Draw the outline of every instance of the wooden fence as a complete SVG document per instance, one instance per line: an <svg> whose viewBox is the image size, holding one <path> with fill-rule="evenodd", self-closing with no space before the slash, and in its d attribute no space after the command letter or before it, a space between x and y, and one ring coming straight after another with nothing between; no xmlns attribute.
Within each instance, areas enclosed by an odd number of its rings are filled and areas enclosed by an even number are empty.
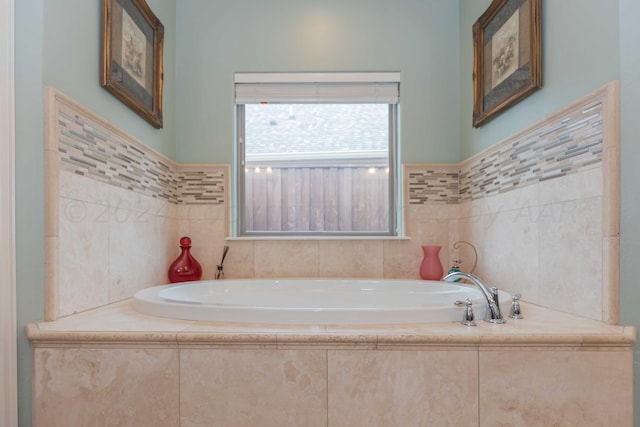
<svg viewBox="0 0 640 427"><path fill-rule="evenodd" d="M245 173L245 216L246 232L283 232L294 231L317 232L386 232L389 228L389 172L384 168L352 167L298 167L264 168L248 168Z"/></svg>

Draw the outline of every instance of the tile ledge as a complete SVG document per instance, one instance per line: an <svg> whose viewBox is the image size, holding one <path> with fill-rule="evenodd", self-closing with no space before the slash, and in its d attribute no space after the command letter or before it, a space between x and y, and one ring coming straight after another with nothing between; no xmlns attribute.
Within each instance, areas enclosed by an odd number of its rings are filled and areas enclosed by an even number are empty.
<svg viewBox="0 0 640 427"><path fill-rule="evenodd" d="M78 318L79 322L53 322L33 323L26 325L26 334L33 347L68 346L109 346L176 347L201 346L232 347L236 346L279 349L293 346L303 348L349 348L362 347L392 350L408 346L428 349L438 346L470 346L479 349L485 347L555 347L588 348L603 347L625 349L632 348L636 340L636 328L632 326L623 326L584 321L562 313L554 320L547 317L553 314L553 310L536 308L527 304L530 314L529 321L517 322L510 319L506 325L495 325L480 323L475 328L462 327L456 322L389 326L381 325L361 326L316 326L307 328L294 325L251 325L177 321L179 330L169 329L171 319L157 318L135 314L130 300L118 304L109 311L95 310L89 318L93 321L88 323L87 312ZM108 325L116 319L137 324L136 329L118 330Z"/></svg>

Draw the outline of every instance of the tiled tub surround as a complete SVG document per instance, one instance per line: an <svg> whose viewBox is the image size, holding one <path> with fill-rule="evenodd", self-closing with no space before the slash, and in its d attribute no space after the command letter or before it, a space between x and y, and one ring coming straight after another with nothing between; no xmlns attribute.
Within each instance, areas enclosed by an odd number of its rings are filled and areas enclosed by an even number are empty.
<svg viewBox="0 0 640 427"><path fill-rule="evenodd" d="M516 135L463 162L460 166L460 200L455 217L450 217L451 241L463 240L473 243L478 251L479 260L476 272L481 277L512 294L520 292L527 301L582 316L614 323L618 322L619 183L618 86L615 81L599 89ZM465 260L474 258L467 245L461 245L456 255Z"/></svg>
<svg viewBox="0 0 640 427"><path fill-rule="evenodd" d="M123 156L137 162L135 155L152 156L148 168L168 166L170 173L160 179L140 178L135 185L126 183L137 176L135 167L114 178L110 166L103 172L81 174L84 162L60 160L67 154L58 148L64 126L77 126L138 144L109 124L56 91L49 91L47 150L48 203L47 228L47 318L59 320L27 326L34 353L34 408L36 425L103 424L134 425L379 425L632 425L632 350L636 330L584 318L616 321L617 270L610 268L617 263L617 86L609 85L518 135L459 165L404 165L406 240L233 240L225 266L226 277L366 277L417 278L422 244L442 244L441 259L446 268L452 258L472 259L465 246L453 251L451 244L459 240L474 242L480 257L476 272L510 292L522 292L529 301L580 314L582 318L523 302L524 320L466 328L457 323L360 328L327 326L283 327L192 322L150 317L134 312L130 300L119 301L142 287L163 282L167 264L177 253L175 241L185 233L195 238L194 252L212 275L226 240L228 199L216 197L219 176L228 177L228 167L191 166L180 176L180 167L140 144ZM529 131L544 139L527 147L544 145L547 136L563 143L591 138L575 126L568 140L557 127L581 121L575 114L597 110L603 117L585 121L603 132L586 151L579 149L551 169L552 179L528 166L518 171L519 181L505 169L492 181L504 183L497 188L472 179L476 165L487 161L505 168L501 154L518 163ZM91 146L91 137L71 134L75 142ZM544 276L557 270L562 257L568 261L560 276ZM212 191L191 190L197 178ZM149 257L132 264L132 255ZM59 118L67 107L67 122Z"/></svg>
<svg viewBox="0 0 640 427"><path fill-rule="evenodd" d="M456 322L422 325L376 326L366 327L247 325L173 320L141 315L133 309L131 301L124 301L51 322L29 325L27 331L34 350L34 425L51 427L72 425L167 426L392 426L471 426L532 425L632 426L632 349L635 338L635 328L610 325L523 303L524 319L497 326L482 321L475 327L465 327Z"/></svg>
<svg viewBox="0 0 640 427"><path fill-rule="evenodd" d="M194 252L200 254L206 278L213 278L224 242L227 217L225 209L228 169L227 165L178 165L123 132L87 109L52 88L47 89L47 133L45 140L47 199L46 240L46 319L51 320L131 297L136 291L149 286L166 283L168 267L179 252L178 240L181 235L196 233L203 239L194 238ZM216 253L207 239L217 239Z"/></svg>
<svg viewBox="0 0 640 427"><path fill-rule="evenodd" d="M47 319L51 320L129 297L140 288L166 282L165 270L177 253L177 238L189 234L194 240L193 252L203 265L205 279L213 277L225 243L231 247L224 268L226 278L323 277L416 279L422 256L421 245L442 245L441 260L446 270L452 259L463 258L463 270L470 270L474 257L468 245L452 246L459 240L471 242L479 252L477 274L511 293L521 292L525 300L583 316L615 323L617 319L618 176L617 83L611 83L534 125L458 165L404 164L403 174L405 240L364 239L346 240L224 240L228 235L228 165L176 165L55 90L48 90L47 163Z"/></svg>

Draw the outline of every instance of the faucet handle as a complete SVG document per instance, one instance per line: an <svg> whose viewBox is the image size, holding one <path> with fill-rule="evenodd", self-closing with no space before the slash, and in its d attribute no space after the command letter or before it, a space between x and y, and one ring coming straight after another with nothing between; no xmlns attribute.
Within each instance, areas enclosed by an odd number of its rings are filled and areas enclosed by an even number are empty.
<svg viewBox="0 0 640 427"><path fill-rule="evenodd" d="M521 294L519 293L512 296L512 302L509 317L516 319L522 319L524 318L521 313L521 310L519 300L521 298Z"/></svg>
<svg viewBox="0 0 640 427"><path fill-rule="evenodd" d="M467 326L476 326L475 318L472 307L472 302L470 298L468 298L464 301L456 300L453 305L460 306L464 306L465 308L463 313L463 317L460 324Z"/></svg>

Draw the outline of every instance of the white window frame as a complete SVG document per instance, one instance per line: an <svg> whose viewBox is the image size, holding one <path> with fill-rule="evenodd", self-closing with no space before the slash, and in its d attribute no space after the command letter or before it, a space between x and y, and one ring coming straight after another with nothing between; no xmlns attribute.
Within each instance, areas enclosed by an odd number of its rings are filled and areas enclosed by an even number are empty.
<svg viewBox="0 0 640 427"><path fill-rule="evenodd" d="M234 77L236 110L236 167L235 204L236 208L234 225L232 232L235 237L293 236L300 237L308 236L365 237L400 236L399 211L401 192L398 188L399 177L398 156L398 112L400 77L400 72L373 72L371 73L236 73ZM245 172L244 145L245 103L295 103L361 103L373 102L389 104L389 228L387 232L373 232L281 231L275 232L247 231L245 225Z"/></svg>

